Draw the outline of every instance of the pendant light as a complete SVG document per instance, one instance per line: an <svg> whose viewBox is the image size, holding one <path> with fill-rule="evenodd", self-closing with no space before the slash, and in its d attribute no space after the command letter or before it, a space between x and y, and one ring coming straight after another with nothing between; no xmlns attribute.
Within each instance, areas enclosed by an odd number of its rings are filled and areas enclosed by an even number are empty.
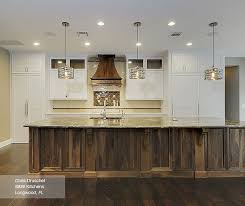
<svg viewBox="0 0 245 206"><path fill-rule="evenodd" d="M212 34L213 42L213 63L212 68L207 69L205 70L205 74L204 79L207 80L221 80L223 77L223 70L215 67L215 46L214 44L215 28L218 24L217 22L213 22L208 25L213 28Z"/></svg>
<svg viewBox="0 0 245 206"><path fill-rule="evenodd" d="M71 67L67 65L67 61L66 50L67 45L66 47L66 31L68 26L69 28L69 23L67 22L62 22L62 26L64 26L65 30L65 62L66 60L65 66L60 67L59 69L58 67L58 78L61 79L74 79L74 69Z"/></svg>
<svg viewBox="0 0 245 206"><path fill-rule="evenodd" d="M145 79L145 70L140 66L138 56L139 58L139 46L141 46L141 43L139 41L139 27L142 25L141 22L135 22L133 25L136 27L137 31L136 37L137 43L136 41L137 55L137 59L136 66L132 68L129 69L129 78L132 79Z"/></svg>

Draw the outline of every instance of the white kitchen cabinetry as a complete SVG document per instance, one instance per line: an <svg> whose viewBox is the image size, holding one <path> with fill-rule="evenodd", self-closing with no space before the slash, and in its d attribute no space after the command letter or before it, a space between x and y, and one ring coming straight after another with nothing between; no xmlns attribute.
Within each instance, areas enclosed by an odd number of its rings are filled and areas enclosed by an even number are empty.
<svg viewBox="0 0 245 206"><path fill-rule="evenodd" d="M76 69L74 72L74 79L59 79L58 76L58 71L56 70L51 70L50 73L50 95L49 99L52 100L86 100L87 98L87 72L84 68L84 70L80 69Z"/></svg>
<svg viewBox="0 0 245 206"><path fill-rule="evenodd" d="M28 128L22 126L31 122L39 120L43 118L43 107L44 103L43 100L45 96L44 82L43 74L44 76L45 55L40 53L30 53L14 52L11 56L12 61L11 88L11 112L12 116L11 120L12 130L12 134L13 142L18 143L26 143L29 141Z"/></svg>
<svg viewBox="0 0 245 206"><path fill-rule="evenodd" d="M39 53L23 53L15 52L17 53L12 53L12 73L40 73L44 63L44 55L40 55Z"/></svg>
<svg viewBox="0 0 245 206"><path fill-rule="evenodd" d="M58 76L58 67L54 66L54 62L53 64L51 63L51 67L53 67L49 71L49 99L52 100L87 100L87 69L86 60L84 59L69 59L68 62L74 69L74 79L59 79ZM54 59L51 59L51 62L54 61Z"/></svg>
<svg viewBox="0 0 245 206"><path fill-rule="evenodd" d="M198 116L198 100L199 76L191 75L185 76L187 75L174 75L176 76L172 76L172 113L174 117L194 117Z"/></svg>
<svg viewBox="0 0 245 206"><path fill-rule="evenodd" d="M196 55L185 53L172 53L172 73L194 73L198 72L198 57Z"/></svg>
<svg viewBox="0 0 245 206"><path fill-rule="evenodd" d="M18 143L24 143L28 142L28 128L23 127L23 125L27 124L34 121L41 120L43 112L42 111L42 97L44 94L42 91L41 78L39 74L32 74L28 75L24 74L12 74L12 102L13 108L12 112L13 116L13 142Z"/></svg>
<svg viewBox="0 0 245 206"><path fill-rule="evenodd" d="M204 80L204 71L212 65L212 55L209 51L205 50L201 50L190 52L189 50L185 52L173 51L171 54L171 67L169 74L169 91L168 93L171 98L169 102L169 114L175 117L193 117L197 116L204 117L211 117L220 118L224 119L225 115L225 84L224 79L216 81ZM215 55L215 66L224 70L224 57L221 55ZM186 66L187 70L183 69L186 67L183 65L190 65Z"/></svg>
<svg viewBox="0 0 245 206"><path fill-rule="evenodd" d="M163 98L163 73L162 62L162 58L144 58L139 61L143 62L141 64L145 70L145 79L129 79L129 69L132 65L135 66L134 59L129 58L128 60L127 58L126 79L126 93L125 91L126 100L162 100Z"/></svg>

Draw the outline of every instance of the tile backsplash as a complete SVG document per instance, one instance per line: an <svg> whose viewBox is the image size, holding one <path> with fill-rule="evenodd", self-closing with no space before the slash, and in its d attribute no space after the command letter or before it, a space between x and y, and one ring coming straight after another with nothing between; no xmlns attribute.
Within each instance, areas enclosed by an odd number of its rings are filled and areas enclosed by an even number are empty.
<svg viewBox="0 0 245 206"><path fill-rule="evenodd" d="M94 91L94 101L93 105L96 106L104 106L105 103L106 105L107 106L120 106L120 92L118 91L105 91L107 92L99 91Z"/></svg>

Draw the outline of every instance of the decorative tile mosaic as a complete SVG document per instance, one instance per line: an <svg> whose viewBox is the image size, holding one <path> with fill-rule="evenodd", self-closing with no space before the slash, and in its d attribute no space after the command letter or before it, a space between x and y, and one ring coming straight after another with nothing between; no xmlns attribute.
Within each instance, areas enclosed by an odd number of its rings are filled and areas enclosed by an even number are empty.
<svg viewBox="0 0 245 206"><path fill-rule="evenodd" d="M118 91L94 91L94 106L104 106L104 102L106 102L106 106L120 106L120 92Z"/></svg>

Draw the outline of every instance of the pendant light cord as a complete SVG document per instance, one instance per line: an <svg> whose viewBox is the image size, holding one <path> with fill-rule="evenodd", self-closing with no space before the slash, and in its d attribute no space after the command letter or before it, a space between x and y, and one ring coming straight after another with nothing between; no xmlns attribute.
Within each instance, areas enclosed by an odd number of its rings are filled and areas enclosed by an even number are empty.
<svg viewBox="0 0 245 206"><path fill-rule="evenodd" d="M66 32L67 26L65 24L65 61L68 61L66 59L66 48L67 50L66 46L67 48L66 43ZM68 62L66 62L66 63L67 63Z"/></svg>
<svg viewBox="0 0 245 206"><path fill-rule="evenodd" d="M137 25L137 40L136 44L137 50L137 61L138 59L139 46L137 45L139 41L139 32L138 31L139 25Z"/></svg>
<svg viewBox="0 0 245 206"><path fill-rule="evenodd" d="M214 46L215 42L215 38L214 40L215 36L214 38L215 28L214 29L215 25L213 25L213 67L214 69L215 59L214 49L215 45Z"/></svg>

